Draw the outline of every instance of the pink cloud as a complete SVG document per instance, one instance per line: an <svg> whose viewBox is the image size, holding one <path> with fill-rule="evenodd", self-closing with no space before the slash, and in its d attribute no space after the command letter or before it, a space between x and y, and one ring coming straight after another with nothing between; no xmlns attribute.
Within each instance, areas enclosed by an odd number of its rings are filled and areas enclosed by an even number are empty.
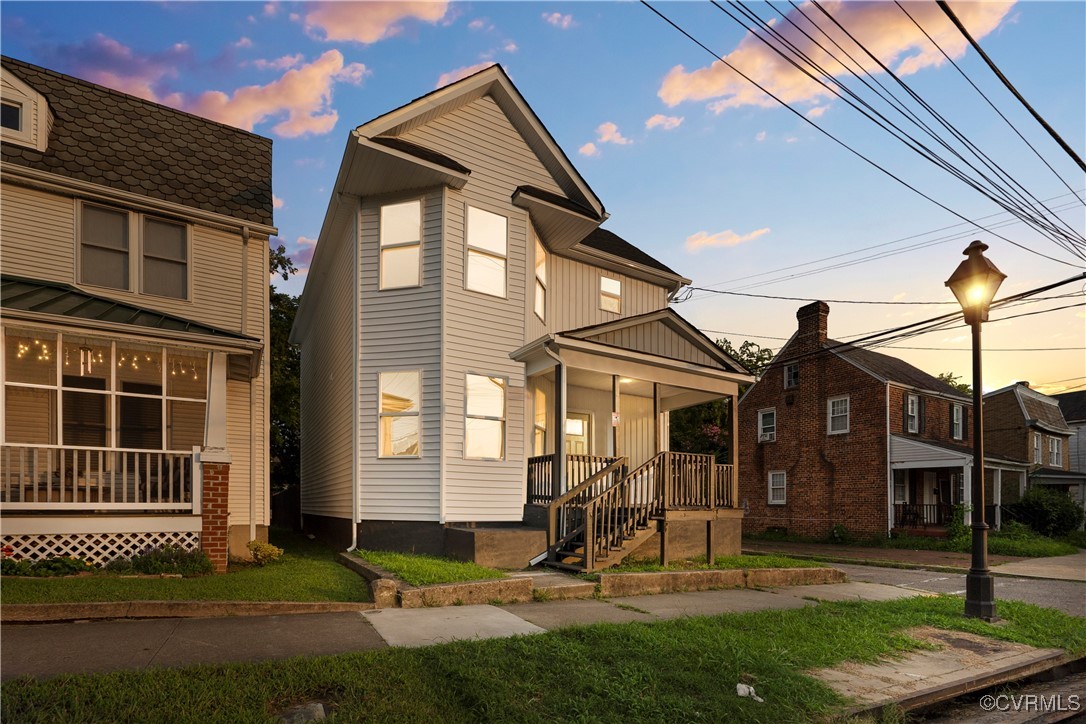
<svg viewBox="0 0 1086 724"><path fill-rule="evenodd" d="M898 75L907 76L925 68L941 66L946 59L896 4L887 2L850 2L830 0L823 7L845 28ZM670 107L682 102L714 100L708 107L716 113L743 106L772 107L777 103L722 63L717 62L689 72L681 65L674 66L661 83L658 95ZM733 66L758 82L786 103L820 103L830 97L829 91L806 76L758 39L749 34L725 58ZM934 3L908 3L909 13L953 59L963 57L968 43ZM958 3L954 10L975 37L982 38L997 28L1015 3L1011 2ZM837 77L849 72L826 54L825 50L790 24L780 23L775 28L801 51ZM832 38L873 72L879 72L877 66L840 30L825 20L817 9L806 3L801 9L814 18ZM788 17L815 38L824 39L810 30L810 23L800 11L791 10Z"/></svg>
<svg viewBox="0 0 1086 724"><path fill-rule="evenodd" d="M563 30L567 30L575 25L572 15L568 14L564 15L558 12L543 13L542 18L548 23Z"/></svg>
<svg viewBox="0 0 1086 724"><path fill-rule="evenodd" d="M234 47L241 48L249 48L253 46L253 43L251 39L243 36L239 40L234 43Z"/></svg>
<svg viewBox="0 0 1086 724"><path fill-rule="evenodd" d="M661 127L665 130L673 130L683 123L684 117L668 116L661 114L655 114L645 122L646 129L652 129L657 127Z"/></svg>
<svg viewBox="0 0 1086 724"><path fill-rule="evenodd" d="M616 124L612 122L604 122L597 127L598 141L602 143L610 143L618 145L627 145L633 142L620 133Z"/></svg>
<svg viewBox="0 0 1086 724"><path fill-rule="evenodd" d="M736 234L733 230L727 230L711 235L704 231L700 231L687 238L685 242L685 247L688 252L695 253L703 248L722 247L732 247L758 238L770 232L770 228L766 227L743 235Z"/></svg>
<svg viewBox="0 0 1086 724"><path fill-rule="evenodd" d="M494 27L486 18L476 18L469 22L467 26L469 30L476 31L489 31L494 29Z"/></svg>
<svg viewBox="0 0 1086 724"><path fill-rule="evenodd" d="M186 44L178 43L163 51L150 54L141 54L103 34L99 33L89 39L77 44L56 47L47 52L52 66L68 68L73 74L92 82L152 101L165 102L163 84L165 79L177 77L181 68L192 65L194 57L190 47Z"/></svg>
<svg viewBox="0 0 1086 724"><path fill-rule="evenodd" d="M273 194L273 209L279 209L285 207L285 201L281 198Z"/></svg>
<svg viewBox="0 0 1086 724"><path fill-rule="evenodd" d="M274 17L278 14L279 6L279 2L269 2L264 5L263 10L263 15L267 17Z"/></svg>
<svg viewBox="0 0 1086 724"><path fill-rule="evenodd" d="M588 142L581 146L578 150L579 153L587 157L595 157L600 155L600 152L597 146L593 142Z"/></svg>
<svg viewBox="0 0 1086 724"><path fill-rule="evenodd" d="M285 70L296 67L302 64L304 57L301 53L291 55L287 55L273 60L263 59L257 59L252 61L252 65L258 69L263 70Z"/></svg>
<svg viewBox="0 0 1086 724"><path fill-rule="evenodd" d="M190 111L231 125L250 130L257 124L270 118L287 117L272 128L273 132L284 137L296 137L308 134L319 135L331 131L338 119L338 114L332 106L333 89L336 82L360 83L367 72L364 65L356 63L345 65L342 54L337 50L329 50L311 63L289 70L277 80L262 86L247 86L237 89L231 94L215 91L205 92L186 108Z"/></svg>
<svg viewBox="0 0 1086 724"><path fill-rule="evenodd" d="M299 236L296 241L294 250L288 254L296 266L301 270L307 270L312 261L317 243L317 239L308 238L303 236Z"/></svg>
<svg viewBox="0 0 1086 724"><path fill-rule="evenodd" d="M419 1L413 0L395 1L385 0L369 2L317 2L306 5L304 24L306 32L316 38L327 41L349 41L370 44L395 36L403 31L403 20L415 19L434 24L444 19L450 6L446 0L434 1Z"/></svg>
<svg viewBox="0 0 1086 724"><path fill-rule="evenodd" d="M496 64L495 63L487 61L477 64L463 67L441 74L434 88L440 88L467 77Z"/></svg>

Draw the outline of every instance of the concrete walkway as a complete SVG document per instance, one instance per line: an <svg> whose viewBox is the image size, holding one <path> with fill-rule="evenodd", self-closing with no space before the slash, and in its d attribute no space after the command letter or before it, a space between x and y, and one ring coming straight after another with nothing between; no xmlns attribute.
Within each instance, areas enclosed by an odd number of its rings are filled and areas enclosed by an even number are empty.
<svg viewBox="0 0 1086 724"><path fill-rule="evenodd" d="M996 569L1000 573L1023 577L1051 579L1071 581L1086 582L1086 550L1081 550L1077 553L1072 555L1046 558L1025 559L1021 561L1003 564Z"/></svg>

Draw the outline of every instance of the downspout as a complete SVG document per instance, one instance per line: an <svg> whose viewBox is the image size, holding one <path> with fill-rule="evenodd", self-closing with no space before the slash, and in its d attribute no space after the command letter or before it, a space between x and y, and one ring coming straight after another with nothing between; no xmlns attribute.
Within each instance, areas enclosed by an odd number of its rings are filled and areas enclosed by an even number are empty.
<svg viewBox="0 0 1086 724"><path fill-rule="evenodd" d="M556 412L554 443L554 455L555 462L552 471L552 497L558 497L557 492L565 490L566 465L564 459L566 402L566 366L564 362L551 348L553 341L544 342L542 350L556 362L555 408Z"/></svg>
<svg viewBox="0 0 1086 724"><path fill-rule="evenodd" d="M887 512L888 516L887 523L887 534L888 538L893 527L894 515L894 488L895 490L890 452L891 437L890 432L890 396L889 398L890 386L886 381L884 402L886 422L886 448L887 492Z"/></svg>
<svg viewBox="0 0 1086 724"><path fill-rule="evenodd" d="M361 234L360 203L354 203L355 231L353 250L355 269L353 276L353 300L355 315L355 320L352 345L353 349L352 358L353 362L352 379L352 477L352 509L351 544L347 552L356 551L358 544L358 526L360 522L360 482L359 467L360 463L359 446L359 376L361 363L360 356L361 313L360 306L360 256ZM337 203L341 203L341 195L337 194Z"/></svg>

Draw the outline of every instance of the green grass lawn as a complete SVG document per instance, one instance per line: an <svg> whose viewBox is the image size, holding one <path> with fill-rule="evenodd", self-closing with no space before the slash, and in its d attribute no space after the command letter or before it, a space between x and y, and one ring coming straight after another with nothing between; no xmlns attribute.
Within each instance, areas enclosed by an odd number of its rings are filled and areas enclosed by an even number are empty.
<svg viewBox="0 0 1086 724"><path fill-rule="evenodd" d="M408 584L416 586L505 578L505 574L498 570L486 567L470 562L457 561L442 557L419 554L410 554L382 551L358 550L357 555L367 561L387 570Z"/></svg>
<svg viewBox="0 0 1086 724"><path fill-rule="evenodd" d="M1047 609L1009 601L998 602L1004 625L996 626L962 618L962 599L948 596L877 603L865 602L827 603L808 609L721 615L644 624L601 624L509 639L458 642L420 649L392 648L342 656L67 677L41 682L30 679L6 681L0 694L0 713L5 721L32 722L80 721L267 721L290 705L316 700L324 702L338 721L544 722L561 721L688 721L803 722L827 718L846 704L837 694L804 672L846 661L871 661L925 646L904 633L909 628L922 625L961 630L1044 647L1063 647L1080 656L1086 649L1086 621ZM735 683L753 684L765 704L736 696Z"/></svg>
<svg viewBox="0 0 1086 724"><path fill-rule="evenodd" d="M802 568L824 567L826 565L815 561L795 559L780 555L737 555L733 556L722 556L715 558L712 566L707 565L705 555L671 562L665 567L661 566L658 558L638 559L629 561L614 567L599 572L604 573L651 572L693 570L724 569Z"/></svg>
<svg viewBox="0 0 1086 724"><path fill-rule="evenodd" d="M138 600L263 601L368 601L372 598L366 581L335 561L335 553L323 545L291 532L272 529L271 542L285 550L281 559L261 567L231 564L229 573L179 579L165 578L123 578L103 572L84 577L48 578L4 578L2 584L2 600L6 604L119 601Z"/></svg>

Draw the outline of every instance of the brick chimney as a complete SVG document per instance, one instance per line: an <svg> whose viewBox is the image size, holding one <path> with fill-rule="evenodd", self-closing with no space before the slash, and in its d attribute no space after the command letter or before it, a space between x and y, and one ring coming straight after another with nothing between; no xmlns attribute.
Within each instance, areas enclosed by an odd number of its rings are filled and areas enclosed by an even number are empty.
<svg viewBox="0 0 1086 724"><path fill-rule="evenodd" d="M803 354L820 349L827 339L829 306L825 302L817 301L797 309L798 331L794 344L796 353Z"/></svg>

